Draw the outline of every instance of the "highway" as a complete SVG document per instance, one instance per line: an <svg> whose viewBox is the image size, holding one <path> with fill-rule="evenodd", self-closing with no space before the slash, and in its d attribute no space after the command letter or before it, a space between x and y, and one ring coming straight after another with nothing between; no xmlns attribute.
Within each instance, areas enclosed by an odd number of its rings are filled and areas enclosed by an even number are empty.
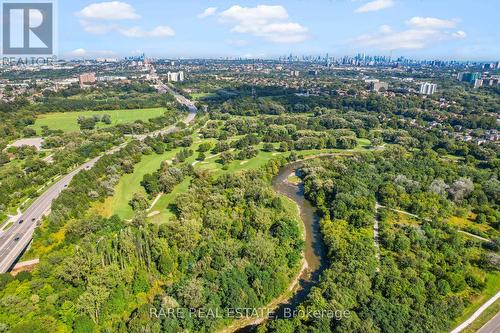
<svg viewBox="0 0 500 333"><path fill-rule="evenodd" d="M37 224L46 213L50 211L52 201L57 198L64 189L68 187L74 176L83 170L92 168L101 157L115 152L124 147L124 143L87 162L60 179L36 199L22 214L9 229L0 234L0 273L5 273L13 266L26 247L30 244ZM189 115L183 120L187 125L195 119L197 110L195 105L184 97L173 92L170 88L165 88L174 95L178 102L189 108ZM158 135L172 133L178 129L173 126L147 134L132 136L136 139L142 141L148 137L153 137Z"/></svg>
<svg viewBox="0 0 500 333"><path fill-rule="evenodd" d="M0 235L0 273L4 273L8 271L10 267L14 264L18 257L30 242L37 223L45 213L49 211L53 200L58 197L61 192L67 187L75 175L82 170L90 168L98 161L100 156L87 162L59 180L40 196L33 203L9 229Z"/></svg>

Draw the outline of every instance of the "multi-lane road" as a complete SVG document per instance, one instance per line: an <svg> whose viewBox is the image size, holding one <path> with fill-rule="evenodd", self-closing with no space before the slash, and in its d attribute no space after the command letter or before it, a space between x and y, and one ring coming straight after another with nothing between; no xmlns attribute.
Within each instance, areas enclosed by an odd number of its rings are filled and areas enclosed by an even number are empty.
<svg viewBox="0 0 500 333"><path fill-rule="evenodd" d="M69 184L75 175L81 171L92 168L95 164L102 156L116 152L124 146L123 144L87 162L60 179L36 199L20 216L9 229L3 232L0 231L0 273L5 273L12 267L24 250L30 243L37 224L46 213L50 210L52 203ZM189 111L188 116L183 120L187 125L195 119L197 110L194 104L183 96L176 94L168 88L165 89L174 94L178 102L188 107ZM171 127L147 134L134 136L134 138L141 141L149 137L153 137L158 135L171 133L177 130L174 125Z"/></svg>
<svg viewBox="0 0 500 333"><path fill-rule="evenodd" d="M59 180L34 201L32 205L19 217L9 229L0 235L0 273L5 273L12 265L25 248L30 242L37 223L46 212L50 209L52 201L67 187L75 175L82 170L91 168L98 160L99 156L87 162Z"/></svg>

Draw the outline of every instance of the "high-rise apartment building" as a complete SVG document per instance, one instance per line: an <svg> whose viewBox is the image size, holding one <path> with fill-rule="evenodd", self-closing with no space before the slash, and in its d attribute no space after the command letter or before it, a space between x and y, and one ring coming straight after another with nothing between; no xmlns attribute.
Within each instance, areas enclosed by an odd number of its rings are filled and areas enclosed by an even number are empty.
<svg viewBox="0 0 500 333"><path fill-rule="evenodd" d="M184 81L185 78L183 70L178 72L168 72L167 74L167 78L168 82L180 82Z"/></svg>
<svg viewBox="0 0 500 333"><path fill-rule="evenodd" d="M464 82L474 83L476 80L480 78L480 73L472 73L462 72L457 75L457 79Z"/></svg>
<svg viewBox="0 0 500 333"><path fill-rule="evenodd" d="M424 83L422 83L420 87L420 94L427 95L431 95L435 93L437 89L437 86L438 85L426 82Z"/></svg>

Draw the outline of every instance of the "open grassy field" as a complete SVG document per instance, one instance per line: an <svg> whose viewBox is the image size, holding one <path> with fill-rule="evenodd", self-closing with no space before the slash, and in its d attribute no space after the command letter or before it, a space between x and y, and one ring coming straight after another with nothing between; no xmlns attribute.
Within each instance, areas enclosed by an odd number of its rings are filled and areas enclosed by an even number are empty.
<svg viewBox="0 0 500 333"><path fill-rule="evenodd" d="M291 152L266 152L262 151L263 144L256 146L259 150L258 155L251 159L242 161L236 160L227 165L224 169L221 164L217 163L218 155L207 154L205 161L199 162L195 162L195 159L198 154L196 153L185 161L188 163L197 163L194 165L198 168L211 171L216 177L225 173L232 173L245 170L257 169L267 164L267 162L273 158L281 156L288 156ZM187 190L191 179L187 179L175 187L172 193L162 195L151 211L152 212L158 212L160 213L150 217L150 222L158 224L167 222L173 215L169 207L174 201L178 194ZM309 150L297 152L300 156L307 156L316 155L322 153L340 153L348 151L335 149L327 149L323 150ZM195 152L200 144L208 142L215 144L215 139L196 139L192 148ZM353 151L364 151L369 144L369 142L359 142L359 146ZM232 141L236 139L234 137L229 140ZM279 144L274 144L277 149Z"/></svg>
<svg viewBox="0 0 500 333"><path fill-rule="evenodd" d="M474 223L476 216L474 213L469 213L468 217L462 217L454 216L449 219L449 223L454 226L461 230L472 232L472 233L487 237L498 237L499 233L492 227L487 224Z"/></svg>
<svg viewBox="0 0 500 333"><path fill-rule="evenodd" d="M115 189L115 193L112 198L108 199L102 207L95 207L98 212L100 211L104 216L109 216L115 214L125 219L132 219L134 212L128 203L132 198L135 192L139 192L145 194L144 188L140 184L144 175L158 171L163 161L172 160L181 149L178 148L160 155L154 154L143 156L141 161L136 165L132 174L123 175ZM188 163L193 163L197 155L196 151L199 145L206 142L214 142L213 139L196 140L195 143L191 148L195 151L195 154L185 161ZM152 210L153 211L157 210L162 212L161 204L165 202L173 195L163 195ZM197 136L193 134L193 139ZM172 193L176 195L175 191ZM185 188L187 189L187 184Z"/></svg>
<svg viewBox="0 0 500 333"><path fill-rule="evenodd" d="M31 127L39 134L41 133L42 126L46 126L54 130L61 130L65 132L70 132L79 131L79 125L77 122L78 117L90 117L94 115L98 115L102 116L106 114L110 115L112 123L109 125L99 122L96 127L101 128L109 127L119 125L117 124L131 123L137 120L141 120L146 121L152 118L158 117L164 114L165 110L164 108L155 108L151 109L142 109L120 110L98 111L61 112L44 114L39 116L36 121Z"/></svg>
<svg viewBox="0 0 500 333"><path fill-rule="evenodd" d="M239 160L236 160L227 165L227 168L223 169L221 165L217 163L218 157L207 156L207 159L203 162L199 164L200 167L213 172L217 175L225 173L232 173L243 170L250 169L257 169L266 165L269 160L281 156L289 156L291 152L265 152L261 150L263 145L262 143L256 147L259 149L258 155L251 159L243 161ZM344 153L365 151L366 149L359 145L358 147L351 151L347 150L333 149L325 149L321 150L317 149L300 151L296 152L299 157L306 157L319 154L340 153L338 154Z"/></svg>
<svg viewBox="0 0 500 333"><path fill-rule="evenodd" d="M198 166L203 169L211 171L217 176L226 173L232 173L246 169L256 169L260 167L265 165L269 160L275 156L278 156L284 153L276 153L259 151L259 154L255 157L249 160L242 161L240 160L235 160L228 164L224 170L221 164L217 163L218 159L218 156L211 155L207 156L207 159L196 166Z"/></svg>
<svg viewBox="0 0 500 333"><path fill-rule="evenodd" d="M177 185L171 193L166 194L162 195L155 205L151 210L151 212L158 212L160 213L150 217L149 221L156 224L160 224L168 222L174 215L169 206L174 203L177 196L181 193L187 191L191 182L191 178L187 176L184 181Z"/></svg>
<svg viewBox="0 0 500 333"><path fill-rule="evenodd" d="M371 144L370 140L369 139L357 138L358 144L360 148L368 148Z"/></svg>
<svg viewBox="0 0 500 333"><path fill-rule="evenodd" d="M173 159L178 151L179 150L172 150L160 155L156 154L147 155L143 156L141 161L136 165L132 174L127 174L122 177L115 189L115 193L111 200L107 204L109 207L109 211L112 215L115 214L125 219L131 219L134 214L133 209L129 206L129 202L137 191L145 194L144 188L140 184L145 174L156 172L159 169L162 162L164 161Z"/></svg>
<svg viewBox="0 0 500 333"><path fill-rule="evenodd" d="M134 212L128 203L132 198L134 193L139 192L144 193L144 189L140 184L145 174L154 172L160 168L161 162L173 159L180 148L160 155L154 154L142 157L141 162L137 164L132 174L124 175L120 180L115 189L115 194L103 203L98 203L93 207L93 211L97 214L108 216L115 214L125 219L132 219ZM196 162L197 152L198 148L201 144L209 142L215 145L216 139L201 139L197 137L197 134L193 134L194 143L190 148L195 152L193 156L189 157L186 162L194 165L198 168L212 171L216 176L226 173L234 173L242 170L257 169L263 166L271 159L281 155L288 156L290 152L281 153L279 152L265 152L261 150L263 144L258 145L259 152L256 157L245 161L236 160L231 163L225 169L217 161L219 157L208 153L205 161L201 162ZM169 207L174 201L178 194L186 191L189 186L190 179L188 178L174 188L172 193L162 195L150 212L159 212L149 218L152 223L165 223L172 217L172 213ZM347 152L342 150L331 149L329 150L311 150L298 152L299 155L307 156L322 153ZM360 146L354 150L363 150L365 149L361 146L364 142L360 142ZM279 144L275 144L276 149ZM231 138L231 141L237 138Z"/></svg>

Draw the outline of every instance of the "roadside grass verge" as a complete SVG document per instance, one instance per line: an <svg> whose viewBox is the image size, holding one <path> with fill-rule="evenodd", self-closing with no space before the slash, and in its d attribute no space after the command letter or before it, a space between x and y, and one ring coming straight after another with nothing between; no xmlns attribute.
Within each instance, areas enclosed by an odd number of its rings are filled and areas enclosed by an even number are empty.
<svg viewBox="0 0 500 333"><path fill-rule="evenodd" d="M464 333L475 333L498 313L500 313L500 300L498 300L494 303L483 312L478 318L462 331Z"/></svg>
<svg viewBox="0 0 500 333"><path fill-rule="evenodd" d="M487 272L486 275L486 285L484 291L480 294L475 296L471 299L471 303L466 307L462 315L455 320L452 328L456 327L466 320L480 307L498 292L500 291L500 272ZM498 308L499 304L499 300L495 304L491 305L488 309L489 310L496 305ZM485 323L490 319L485 319ZM485 313L482 314L485 315Z"/></svg>

